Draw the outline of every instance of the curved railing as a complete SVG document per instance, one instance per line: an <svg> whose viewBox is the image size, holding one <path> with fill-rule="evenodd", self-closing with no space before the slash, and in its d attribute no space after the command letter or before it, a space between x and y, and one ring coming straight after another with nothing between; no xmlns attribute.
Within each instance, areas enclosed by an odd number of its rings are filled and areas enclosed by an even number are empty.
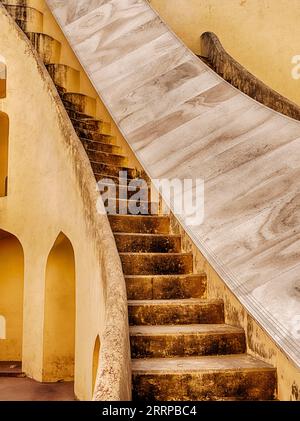
<svg viewBox="0 0 300 421"><path fill-rule="evenodd" d="M300 107L266 85L247 70L229 54L227 52L222 45L218 37L213 32L206 32L201 35L201 54L208 62L214 71L231 84L238 89L257 101L278 112L295 119L300 120Z"/></svg>

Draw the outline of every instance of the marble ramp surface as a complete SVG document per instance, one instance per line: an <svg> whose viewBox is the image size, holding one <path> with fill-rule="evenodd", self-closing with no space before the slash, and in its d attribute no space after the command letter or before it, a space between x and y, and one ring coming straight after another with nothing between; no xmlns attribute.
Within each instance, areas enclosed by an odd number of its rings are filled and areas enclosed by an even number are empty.
<svg viewBox="0 0 300 421"><path fill-rule="evenodd" d="M300 184L300 123L277 113L254 101L226 83L182 44L144 0L47 0L48 4L89 77L139 160L152 178L205 179L205 217L203 223L192 226L186 224L186 215L182 215L180 219L186 230L215 269L251 314L295 363L300 367Z"/></svg>

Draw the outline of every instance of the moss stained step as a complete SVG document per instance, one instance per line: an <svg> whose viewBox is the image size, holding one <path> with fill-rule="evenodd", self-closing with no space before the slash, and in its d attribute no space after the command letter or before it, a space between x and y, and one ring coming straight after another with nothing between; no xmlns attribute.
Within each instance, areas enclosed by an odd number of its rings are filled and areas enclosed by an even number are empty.
<svg viewBox="0 0 300 421"><path fill-rule="evenodd" d="M175 299L206 298L207 286L207 278L205 273L200 274L184 275L152 275L144 276L146 275L125 276L128 300L162 300Z"/></svg>
<svg viewBox="0 0 300 421"><path fill-rule="evenodd" d="M74 126L74 128L78 136L78 137L92 140L96 142L103 142L111 144L115 144L116 140L115 137L105 133L101 133L98 131L94 131L81 128L77 126Z"/></svg>
<svg viewBox="0 0 300 421"><path fill-rule="evenodd" d="M95 162L107 163L111 165L121 166L126 167L128 163L127 161L128 161L126 157L122 155L114 154L106 152L94 150L92 149L87 149L86 151L90 159Z"/></svg>
<svg viewBox="0 0 300 421"><path fill-rule="evenodd" d="M108 198L104 198L104 204L108 207L107 210L108 215L130 214L135 215L158 215L158 203L153 202L143 201L138 202L134 200L116 199L112 198L106 199ZM109 204L108 202L109 199Z"/></svg>
<svg viewBox="0 0 300 421"><path fill-rule="evenodd" d="M26 34L29 39L38 53L43 62L47 65L48 64L58 62L60 58L61 50L61 43L52 37L48 35L43 33L33 32L26 32Z"/></svg>
<svg viewBox="0 0 300 421"><path fill-rule="evenodd" d="M97 132L100 134L105 134L109 135L111 127L110 128L110 123L104 122L100 120L90 118L86 119L82 119L76 120L71 118L72 123L74 127L78 129L85 130L93 132Z"/></svg>
<svg viewBox="0 0 300 421"><path fill-rule="evenodd" d="M222 324L219 325L215 324L204 324L202 325L148 326L134 326L130 328L131 350L132 358L156 358L192 356L236 354L244 353L246 349L246 345L244 329Z"/></svg>
<svg viewBox="0 0 300 421"><path fill-rule="evenodd" d="M86 150L92 150L96 151L119 155L121 151L121 147L103 142L99 142L93 141L89 139L80 138L80 139Z"/></svg>
<svg viewBox="0 0 300 421"><path fill-rule="evenodd" d="M90 160L94 173L100 174L104 174L107 176L119 177L119 175L120 171L125 172L128 174L128 178L134 178L136 174L136 170L132 168L113 165L102 163L97 162Z"/></svg>
<svg viewBox="0 0 300 421"><path fill-rule="evenodd" d="M174 400L183 401L214 400L230 398L249 400L273 400L276 387L276 370L271 366L250 356L243 354L239 355L205 356L199 357L134 359L132 363L133 377L133 400L148 401L163 401Z"/></svg>
<svg viewBox="0 0 300 421"><path fill-rule="evenodd" d="M111 225L112 231L116 233L120 232L131 233L150 233L154 234L159 233L164 234L168 234L170 229L170 221L169 217L165 216L144 216L122 215L115 215L113 216L109 216L109 220Z"/></svg>
<svg viewBox="0 0 300 421"><path fill-rule="evenodd" d="M119 252L147 253L179 253L181 250L181 235L144 234L117 233L116 232L115 237L117 247Z"/></svg>
<svg viewBox="0 0 300 421"><path fill-rule="evenodd" d="M122 261L123 270L125 275L130 275L173 274L189 274L193 272L193 255L190 253L134 253L120 253L121 263Z"/></svg>
<svg viewBox="0 0 300 421"><path fill-rule="evenodd" d="M96 99L87 95L75 92L68 92L64 94L63 99L71 103L76 107L76 111L77 111L90 115L95 116L96 114Z"/></svg>
<svg viewBox="0 0 300 421"><path fill-rule="evenodd" d="M129 300L128 303L130 325L168 325L195 324L203 323L206 324L215 323L217 324L224 323L224 305L222 300L210 299L211 300L191 299L184 299L180 300Z"/></svg>
<svg viewBox="0 0 300 421"><path fill-rule="evenodd" d="M14 5L4 4L4 5L8 12L16 22L21 29L25 32L34 32L41 33L43 30L43 14L36 9L31 7L19 5Z"/></svg>

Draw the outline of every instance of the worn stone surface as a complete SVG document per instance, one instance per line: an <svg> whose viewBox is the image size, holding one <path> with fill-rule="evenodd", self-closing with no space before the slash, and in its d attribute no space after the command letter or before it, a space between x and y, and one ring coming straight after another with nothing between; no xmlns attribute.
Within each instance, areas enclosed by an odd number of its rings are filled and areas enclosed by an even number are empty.
<svg viewBox="0 0 300 421"><path fill-rule="evenodd" d="M210 323L224 323L224 315L223 302L219 300L182 299L184 300L144 300L129 300L129 317L130 325L153 325L176 324L187 324Z"/></svg>
<svg viewBox="0 0 300 421"><path fill-rule="evenodd" d="M227 398L250 400L269 400L274 398L274 391L276 387L276 370L265 363L258 363L256 359L242 355L242 356L205 357L142 359L133 360L133 399L145 401L184 400L217 400Z"/></svg>
<svg viewBox="0 0 300 421"><path fill-rule="evenodd" d="M245 334L243 329L225 325L206 325L202 325L166 326L134 326L130 328L131 344L131 352L132 358L157 358L193 356L227 354L240 354L246 351Z"/></svg>
<svg viewBox="0 0 300 421"><path fill-rule="evenodd" d="M125 276L127 291L128 300L153 300L151 299L157 300L193 298L206 298L207 279L205 273L197 275L147 275L149 276L139 275L131 276L129 275Z"/></svg>

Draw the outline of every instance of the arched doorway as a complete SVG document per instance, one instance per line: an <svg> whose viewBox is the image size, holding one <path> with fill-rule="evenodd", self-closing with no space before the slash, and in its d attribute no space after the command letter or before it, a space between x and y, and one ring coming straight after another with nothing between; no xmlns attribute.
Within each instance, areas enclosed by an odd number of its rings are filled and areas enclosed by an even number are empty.
<svg viewBox="0 0 300 421"><path fill-rule="evenodd" d="M0 361L22 361L23 321L23 300L24 278L24 257L22 245L16 237L6 231L0 230Z"/></svg>
<svg viewBox="0 0 300 421"><path fill-rule="evenodd" d="M96 381L98 370L99 365L100 349L100 340L99 336L97 336L94 347L93 356L92 378L92 396L94 393L95 389Z"/></svg>
<svg viewBox="0 0 300 421"><path fill-rule="evenodd" d="M56 240L49 254L46 269L45 296L44 333L43 358L43 381L53 381L63 380L67 381L74 379L75 336L75 320L76 316L75 287L75 264L73 247L67 237L61 233Z"/></svg>

